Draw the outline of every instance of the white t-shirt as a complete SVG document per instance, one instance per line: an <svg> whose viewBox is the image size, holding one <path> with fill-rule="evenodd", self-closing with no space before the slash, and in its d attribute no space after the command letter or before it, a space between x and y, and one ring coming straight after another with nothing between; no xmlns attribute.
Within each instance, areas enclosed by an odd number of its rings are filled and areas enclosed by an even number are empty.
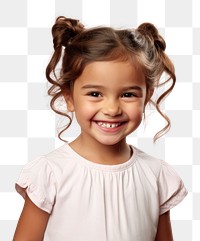
<svg viewBox="0 0 200 241"><path fill-rule="evenodd" d="M133 155L127 162L116 165L103 165L91 162L78 155L67 143L59 148L48 154L40 157L33 161L28 163L23 169L16 186L17 191L23 196L27 193L31 200L40 208L51 214L49 219L44 238L44 241L148 241L154 241L157 229L159 215L164 213L176 205L186 196L187 192L181 179L169 165L165 162L152 157L133 146Z"/></svg>

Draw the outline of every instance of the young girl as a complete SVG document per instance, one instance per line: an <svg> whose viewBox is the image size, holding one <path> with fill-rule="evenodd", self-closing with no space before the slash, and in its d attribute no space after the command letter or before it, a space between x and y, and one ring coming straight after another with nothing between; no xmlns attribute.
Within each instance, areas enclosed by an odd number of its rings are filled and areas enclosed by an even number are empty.
<svg viewBox="0 0 200 241"><path fill-rule="evenodd" d="M167 132L170 126L170 119L161 111L160 104L173 88L175 83L175 76L173 64L165 53L165 43L155 27L149 23L142 24L136 29L115 30L109 27L100 27L87 29L77 20L59 17L52 29L54 48L54 52L46 71L47 79L52 85L49 90L49 94L53 97L51 101L51 107L57 113L67 116L69 120L68 128L72 121L71 113L75 113L76 117L81 129L80 135L72 142L64 145L50 153L39 157L25 166L16 185L16 189L25 199L25 203L14 237L14 241L137 241L173 241L170 220L170 209L179 203L185 196L187 192L181 179L166 162L155 158L126 143L126 137L138 128L145 112L146 105L150 102L154 104L157 110L167 122L166 126L154 136L155 140ZM169 87L155 101L151 99L155 88L165 84ZM66 112L61 111L58 104L62 99L66 103ZM58 74L57 68L62 60L61 70ZM166 80L161 82L161 76L167 76Z"/></svg>

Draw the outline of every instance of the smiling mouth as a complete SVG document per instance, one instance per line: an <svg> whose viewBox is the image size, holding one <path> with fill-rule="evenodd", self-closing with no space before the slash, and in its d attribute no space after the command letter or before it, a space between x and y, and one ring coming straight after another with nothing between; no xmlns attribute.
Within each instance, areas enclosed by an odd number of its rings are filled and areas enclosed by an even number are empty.
<svg viewBox="0 0 200 241"><path fill-rule="evenodd" d="M110 129L120 127L118 126L122 125L123 122L112 123L106 122L96 122L98 126L99 125L101 127Z"/></svg>

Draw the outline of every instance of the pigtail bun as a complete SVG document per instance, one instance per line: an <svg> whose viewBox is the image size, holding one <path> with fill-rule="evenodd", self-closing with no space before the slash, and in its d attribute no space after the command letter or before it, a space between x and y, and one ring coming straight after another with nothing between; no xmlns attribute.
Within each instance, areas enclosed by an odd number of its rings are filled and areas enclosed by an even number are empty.
<svg viewBox="0 0 200 241"><path fill-rule="evenodd" d="M170 94L174 87L176 80L176 78L174 66L172 62L169 58L165 53L166 45L165 41L159 33L157 29L153 24L149 23L144 23L139 26L137 30L146 40L149 58L149 62L154 64L153 65L155 66L153 79L154 79L154 86L157 87L167 84L167 87L166 87L164 92L155 101L151 100L151 102L156 108L156 109L160 114L166 121L167 122L164 128L157 133L154 137L154 142L159 138L169 131L171 125L169 117L164 113L161 110L161 104L164 99ZM164 72L168 75L167 79L163 82L162 80L161 82L161 76Z"/></svg>
<svg viewBox="0 0 200 241"><path fill-rule="evenodd" d="M76 35L83 31L84 26L79 22L79 20L68 18L61 16L56 19L55 23L52 28L53 44L54 50L55 50L49 63L46 69L46 77L50 83L56 86L60 87L59 82L59 77L57 77L55 70L57 65L61 58L62 54L62 47L67 47L68 45ZM53 88L50 88L49 93L51 96Z"/></svg>
<svg viewBox="0 0 200 241"><path fill-rule="evenodd" d="M149 23L142 23L137 29L138 32L147 38L154 44L155 48L159 51L165 51L166 47L166 45L165 41L159 33L157 29L153 24Z"/></svg>
<svg viewBox="0 0 200 241"><path fill-rule="evenodd" d="M57 18L55 23L53 27L52 28L53 41L54 45L54 49L61 46L65 46L65 48L70 41L70 40L82 31L84 27L79 21L80 20L77 20L61 16Z"/></svg>
<svg viewBox="0 0 200 241"><path fill-rule="evenodd" d="M69 119L69 123L67 127L62 131L59 133L59 137L66 128L71 124L72 120L70 116L67 113L60 110L56 108L56 102L60 97L64 96L65 89L67 92L67 90L62 84L62 68L60 69L60 73L56 72L57 66L62 56L63 48L68 46L74 37L84 30L84 26L77 20L61 16L56 19L55 23L52 28L53 43L54 51L54 52L46 69L46 77L48 81L53 85L49 88L48 93L52 98L50 104L51 108L58 114L65 116Z"/></svg>

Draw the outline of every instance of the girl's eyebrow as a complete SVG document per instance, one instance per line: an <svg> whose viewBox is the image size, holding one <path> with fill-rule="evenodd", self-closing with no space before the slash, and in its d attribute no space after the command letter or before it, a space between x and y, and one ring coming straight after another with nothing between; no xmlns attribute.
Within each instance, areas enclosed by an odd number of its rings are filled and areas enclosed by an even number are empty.
<svg viewBox="0 0 200 241"><path fill-rule="evenodd" d="M100 85L96 85L92 84L93 85L85 85L80 88L83 89L88 89L97 88L99 89L102 88L100 89L104 88L104 87Z"/></svg>
<svg viewBox="0 0 200 241"><path fill-rule="evenodd" d="M86 85L82 86L82 89L105 89L105 87L100 85L96 85L90 84L92 85ZM123 86L122 91L133 90L142 91L143 88L139 86L126 86L128 87L124 87Z"/></svg>
<svg viewBox="0 0 200 241"><path fill-rule="evenodd" d="M143 88L139 86L128 86L121 89L124 91L129 90L133 90L142 91Z"/></svg>

